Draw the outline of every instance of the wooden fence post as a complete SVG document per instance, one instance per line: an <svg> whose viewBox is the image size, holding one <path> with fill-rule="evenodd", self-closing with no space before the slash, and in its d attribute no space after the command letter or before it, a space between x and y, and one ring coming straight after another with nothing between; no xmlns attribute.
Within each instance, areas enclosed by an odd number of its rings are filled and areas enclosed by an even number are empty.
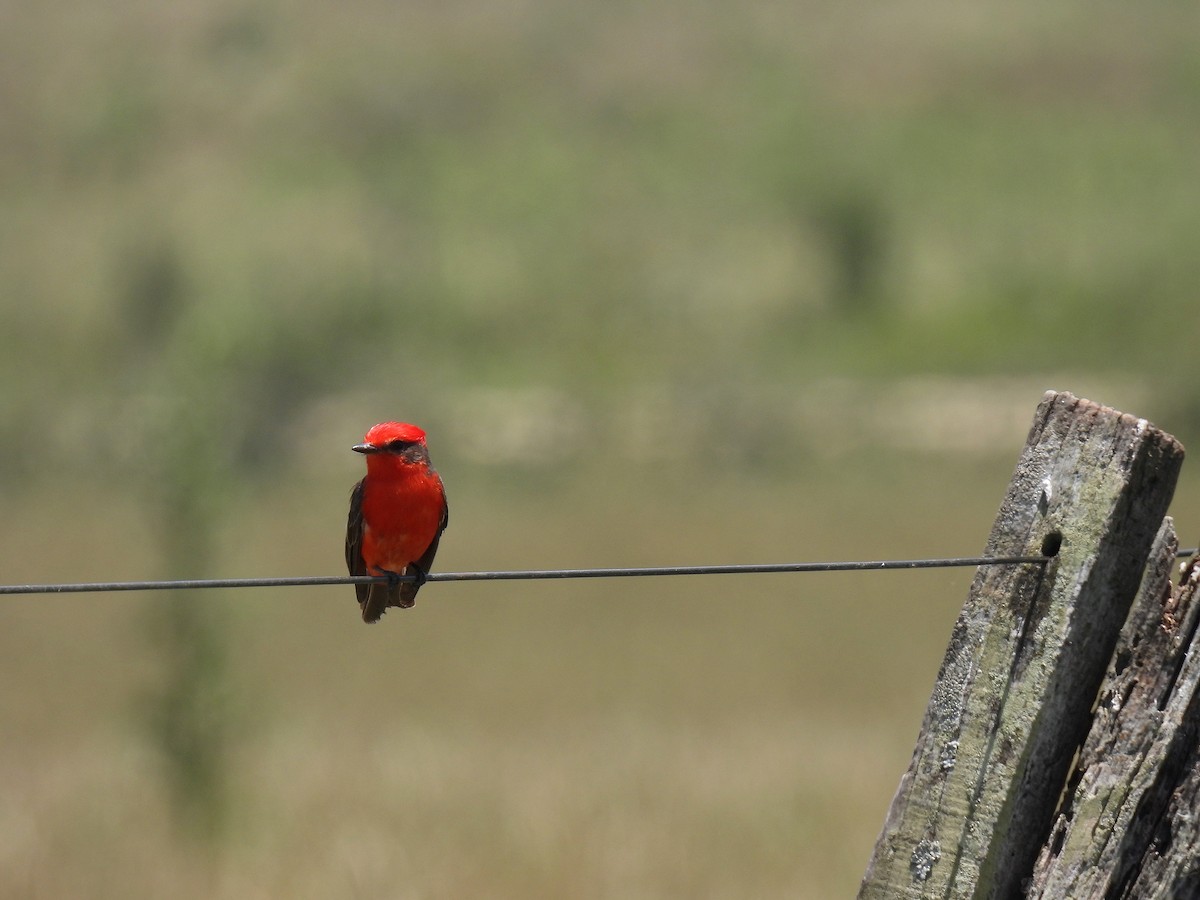
<svg viewBox="0 0 1200 900"><path fill-rule="evenodd" d="M1093 705L1174 490L1184 451L1175 439L1144 421L1063 393L1045 395L987 545L987 555L1047 555L1048 564L981 566L952 635L911 761L893 801L859 892L861 900L904 898L1014 898L1029 888L1036 860L1050 834L1075 754L1089 731Z"/></svg>

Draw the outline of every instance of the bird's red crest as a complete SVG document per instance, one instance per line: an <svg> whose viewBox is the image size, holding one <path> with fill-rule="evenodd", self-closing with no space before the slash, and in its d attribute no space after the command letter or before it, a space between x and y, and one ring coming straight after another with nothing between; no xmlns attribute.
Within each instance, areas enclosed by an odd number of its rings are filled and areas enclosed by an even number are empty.
<svg viewBox="0 0 1200 900"><path fill-rule="evenodd" d="M427 433L418 426L409 423L397 422L383 422L372 427L366 434L364 438L365 443L381 446L396 440L420 443L424 442Z"/></svg>

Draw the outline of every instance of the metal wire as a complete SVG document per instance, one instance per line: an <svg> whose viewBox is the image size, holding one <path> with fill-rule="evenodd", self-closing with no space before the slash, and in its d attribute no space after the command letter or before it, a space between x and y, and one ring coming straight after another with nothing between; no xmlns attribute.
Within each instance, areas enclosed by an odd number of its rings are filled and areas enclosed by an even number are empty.
<svg viewBox="0 0 1200 900"><path fill-rule="evenodd" d="M1005 564L1043 564L1049 558L1042 556L1014 556L1010 557L975 557L927 559L693 566L456 572L428 574L428 582L447 581L533 580L620 577L806 572L860 571L960 567ZM189 589L307 586L385 583L387 578L379 576L301 576L301 577L140 581L70 584L0 585L0 594L26 594L170 590ZM415 575L399 576L400 581L415 581Z"/></svg>
<svg viewBox="0 0 1200 900"><path fill-rule="evenodd" d="M964 557L960 558L789 563L659 567L578 569L478 572L430 574L428 580L461 581L656 576L851 571L860 571L960 567L1000 564L1044 564L1049 558L1044 556L1014 556L1010 557Z"/></svg>
<svg viewBox="0 0 1200 900"><path fill-rule="evenodd" d="M1001 565L1046 564L1051 557L1033 556L964 557L890 560L653 567L486 571L432 573L426 577L427 582L528 580L734 574L904 570ZM385 583L389 580L381 576L300 576L295 577L137 581L55 584L0 585L0 595L179 590L186 589L227 589ZM1177 551L1178 558L1190 557L1200 552L1194 548ZM398 576L400 581L416 581L415 575Z"/></svg>

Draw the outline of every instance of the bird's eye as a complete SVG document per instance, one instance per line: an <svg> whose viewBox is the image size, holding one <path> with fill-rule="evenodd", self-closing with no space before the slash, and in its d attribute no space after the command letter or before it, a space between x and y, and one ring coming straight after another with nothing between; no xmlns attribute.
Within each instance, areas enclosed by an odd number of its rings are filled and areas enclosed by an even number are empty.
<svg viewBox="0 0 1200 900"><path fill-rule="evenodd" d="M408 444L409 443L399 439L396 439L389 442L385 445L387 450L390 452L399 453L405 449Z"/></svg>

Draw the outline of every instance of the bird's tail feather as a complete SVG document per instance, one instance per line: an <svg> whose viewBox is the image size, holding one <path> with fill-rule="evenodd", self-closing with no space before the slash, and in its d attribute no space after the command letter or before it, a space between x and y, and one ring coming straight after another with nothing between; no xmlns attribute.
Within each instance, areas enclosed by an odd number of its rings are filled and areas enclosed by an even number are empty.
<svg viewBox="0 0 1200 900"><path fill-rule="evenodd" d="M370 583L366 598L362 603L362 615L364 622L371 623L378 622L388 607L410 608L414 605L416 593L421 585L417 582L406 582L384 583ZM408 566L401 574L411 574Z"/></svg>

